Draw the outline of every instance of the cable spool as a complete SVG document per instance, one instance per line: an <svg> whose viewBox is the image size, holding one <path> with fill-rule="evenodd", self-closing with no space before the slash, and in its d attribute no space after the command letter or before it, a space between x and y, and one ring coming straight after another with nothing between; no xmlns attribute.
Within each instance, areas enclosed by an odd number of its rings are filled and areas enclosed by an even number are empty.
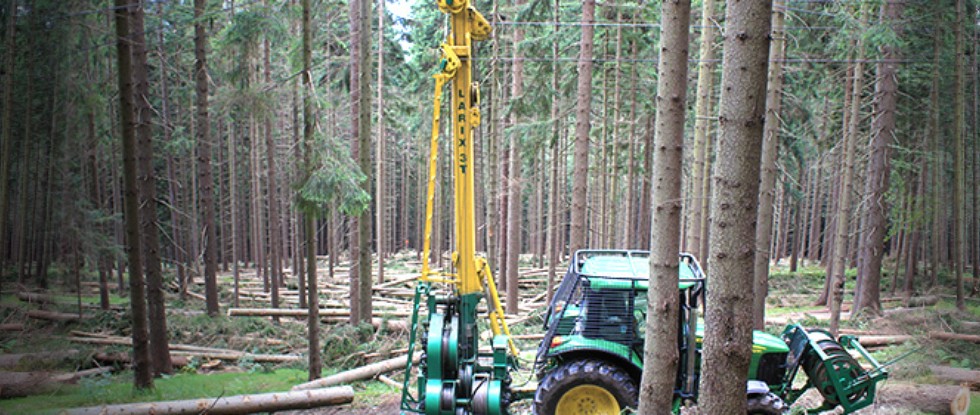
<svg viewBox="0 0 980 415"><path fill-rule="evenodd" d="M827 332L814 330L809 333L811 339L827 357L827 361L822 361L819 354L815 351L811 351L807 354L802 363L804 371L827 402L836 405L840 404L837 388L848 386L856 379L863 374L861 367L849 353ZM854 402L861 398L867 391L868 385L864 384L846 397L849 402Z"/></svg>

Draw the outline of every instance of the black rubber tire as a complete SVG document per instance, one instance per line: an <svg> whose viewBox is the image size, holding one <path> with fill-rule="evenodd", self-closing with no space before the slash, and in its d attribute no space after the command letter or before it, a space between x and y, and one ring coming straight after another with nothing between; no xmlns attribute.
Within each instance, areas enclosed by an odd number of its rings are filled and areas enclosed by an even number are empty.
<svg viewBox="0 0 980 415"><path fill-rule="evenodd" d="M757 394L748 396L747 409L747 415L784 415L790 407L779 397L771 392L766 394Z"/></svg>
<svg viewBox="0 0 980 415"><path fill-rule="evenodd" d="M559 401L564 394L576 386L587 384L599 386L605 389L615 397L621 408L636 408L638 404L638 391L636 383L626 371L617 365L602 360L590 359L568 361L548 372L537 388L533 403L534 415L556 415L555 411Z"/></svg>

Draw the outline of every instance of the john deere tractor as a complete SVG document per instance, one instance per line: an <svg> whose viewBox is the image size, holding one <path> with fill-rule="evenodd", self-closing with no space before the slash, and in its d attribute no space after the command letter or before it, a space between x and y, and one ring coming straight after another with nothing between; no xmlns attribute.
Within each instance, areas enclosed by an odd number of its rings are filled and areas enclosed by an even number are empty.
<svg viewBox="0 0 980 415"><path fill-rule="evenodd" d="M534 368L540 381L532 404L538 415L619 414L624 408L636 408L643 361L649 272L649 253L642 251L614 251L586 250L576 253L548 309L544 325L546 333L538 349ZM746 391L749 414L772 415L786 413L790 404L811 387L816 387L824 398L824 404L813 412L841 406L846 414L873 403L876 383L887 377L887 372L853 337L843 336L835 340L828 332L789 325L780 338L757 330L754 334L753 351ZM675 413L682 404L697 400L703 326L698 322L699 308L703 307L706 287L706 277L696 259L690 254L681 254L678 292L681 302L678 343L681 358L675 382ZM868 361L872 369L868 372L856 362L849 349ZM801 368L808 378L799 385L793 383Z"/></svg>

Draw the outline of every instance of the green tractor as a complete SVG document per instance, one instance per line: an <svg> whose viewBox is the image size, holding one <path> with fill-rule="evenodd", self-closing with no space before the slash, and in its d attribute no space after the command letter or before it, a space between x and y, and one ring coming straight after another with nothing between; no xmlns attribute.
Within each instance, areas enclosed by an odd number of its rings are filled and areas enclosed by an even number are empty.
<svg viewBox="0 0 980 415"><path fill-rule="evenodd" d="M546 332L537 352L534 367L539 383L534 395L533 408L537 415L615 414L637 406L645 334L650 253L642 251L582 250L576 253L549 307L544 323ZM887 377L887 371L861 347L856 338L845 335L836 340L827 332L789 325L780 338L757 330L754 334L753 351L746 392L749 414L773 415L787 412L790 404L811 387L816 387L824 398L824 404L811 412L842 406L845 414L870 405L874 401L876 384ZM679 294L681 301L678 343L680 354L679 370L676 374L674 412L683 404L697 400L703 327L698 321L699 309L704 305L706 278L697 260L690 254L680 254ZM870 363L871 370L863 369L848 350L853 350ZM793 384L801 368L808 379L801 385Z"/></svg>

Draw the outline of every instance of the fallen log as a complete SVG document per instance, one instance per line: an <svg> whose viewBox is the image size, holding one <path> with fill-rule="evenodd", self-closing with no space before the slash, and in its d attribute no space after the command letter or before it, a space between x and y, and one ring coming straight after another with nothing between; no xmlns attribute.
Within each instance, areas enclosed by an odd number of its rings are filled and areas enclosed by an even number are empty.
<svg viewBox="0 0 980 415"><path fill-rule="evenodd" d="M400 389L401 389L403 385L394 380L387 376L383 375L378 375L377 378L380 381L393 388Z"/></svg>
<svg viewBox="0 0 980 415"><path fill-rule="evenodd" d="M210 359L216 359L228 361L249 360L258 363L291 363L305 361L305 357L300 355L282 355L254 354L236 351L220 352L186 351L184 350L175 350L170 353L177 356L189 356Z"/></svg>
<svg viewBox="0 0 980 415"><path fill-rule="evenodd" d="M967 386L973 389L980 389L980 371L967 369L957 368L945 366L932 365L928 367L935 377L944 380L954 382L960 384L967 384Z"/></svg>
<svg viewBox="0 0 980 415"><path fill-rule="evenodd" d="M397 320L386 320L385 328L391 331L408 331L408 322ZM331 323L335 324L340 323L345 323L349 322L349 317L325 317L320 320L326 323ZM377 329L380 328L383 320L380 318L372 318L371 324Z"/></svg>
<svg viewBox="0 0 980 415"><path fill-rule="evenodd" d="M279 355L257 354L248 353L234 350L211 348L198 346L178 344L169 344L171 355L180 356L192 356L205 358L235 361L242 359L248 359L260 363L287 363L300 361L305 358L300 355ZM68 340L73 342L95 344L132 346L132 339L120 337L100 338L76 337L69 337Z"/></svg>
<svg viewBox="0 0 980 415"><path fill-rule="evenodd" d="M8 332L21 331L25 331L25 325L18 323L7 323L3 324L0 324L0 331Z"/></svg>
<svg viewBox="0 0 980 415"><path fill-rule="evenodd" d="M906 307L922 307L936 305L941 299L937 296L923 296L919 297L911 297L906 303Z"/></svg>
<svg viewBox="0 0 980 415"><path fill-rule="evenodd" d="M9 354L0 355L0 368L5 369L13 369L22 366L32 366L36 367L40 364L58 363L64 360L72 358L79 354L79 350L69 349L71 350L41 352L35 353Z"/></svg>
<svg viewBox="0 0 980 415"><path fill-rule="evenodd" d="M955 333L939 332L933 332L929 333L929 337L940 340L952 340L965 341L980 344L980 335L972 335Z"/></svg>
<svg viewBox="0 0 980 415"><path fill-rule="evenodd" d="M228 308L227 316L234 317L240 316L247 317L307 317L309 312L307 309L287 309L265 308ZM350 317L350 311L341 309L320 309L318 314L322 317ZM406 317L410 314L406 311L376 310L376 314L383 315L388 315L398 317Z"/></svg>
<svg viewBox="0 0 980 415"><path fill-rule="evenodd" d="M904 384L900 383L887 383L880 387L876 401L875 409L885 411L889 409L901 411L899 412L883 412L887 413L909 413L914 410L929 413L950 414L950 404L960 390L960 386L945 385Z"/></svg>
<svg viewBox="0 0 980 415"><path fill-rule="evenodd" d="M256 413L261 412L275 412L288 410L307 409L351 403L354 398L354 391L350 386L288 392L279 392L249 395L241 395L219 398L176 401L166 401L66 409L60 414L73 415L101 415L108 414L119 415L130 414L134 415L141 414L169 415L206 413L211 415Z"/></svg>
<svg viewBox="0 0 980 415"><path fill-rule="evenodd" d="M886 335L884 336L863 336L859 337L860 344L865 347L877 347L890 345L904 343L913 339L913 336L909 335Z"/></svg>
<svg viewBox="0 0 980 415"><path fill-rule="evenodd" d="M60 322L74 322L79 320L79 314L73 314L63 313L41 310L31 310L26 313L28 317L36 319Z"/></svg>
<svg viewBox="0 0 980 415"><path fill-rule="evenodd" d="M397 370L402 369L407 365L408 359L408 355L403 355L398 357L382 361L339 373L323 378L297 385L291 389L295 391L319 388L374 378L376 376ZM418 363L422 353L416 353L412 363Z"/></svg>
<svg viewBox="0 0 980 415"><path fill-rule="evenodd" d="M950 404L950 410L953 415L968 415L971 406L970 401L970 390L966 385L962 385L960 389L953 399Z"/></svg>
<svg viewBox="0 0 980 415"><path fill-rule="evenodd" d="M6 399L8 398L28 396L49 392L56 388L58 384L74 382L83 377L89 375L108 372L113 369L110 367L87 370L75 373L28 372L0 372L0 398Z"/></svg>
<svg viewBox="0 0 980 415"><path fill-rule="evenodd" d="M100 353L93 354L93 360L101 364L122 365L127 365L131 363L132 359L129 353L124 352L110 353ZM171 362L174 367L186 367L189 363L189 359L185 356L177 356L171 355Z"/></svg>

